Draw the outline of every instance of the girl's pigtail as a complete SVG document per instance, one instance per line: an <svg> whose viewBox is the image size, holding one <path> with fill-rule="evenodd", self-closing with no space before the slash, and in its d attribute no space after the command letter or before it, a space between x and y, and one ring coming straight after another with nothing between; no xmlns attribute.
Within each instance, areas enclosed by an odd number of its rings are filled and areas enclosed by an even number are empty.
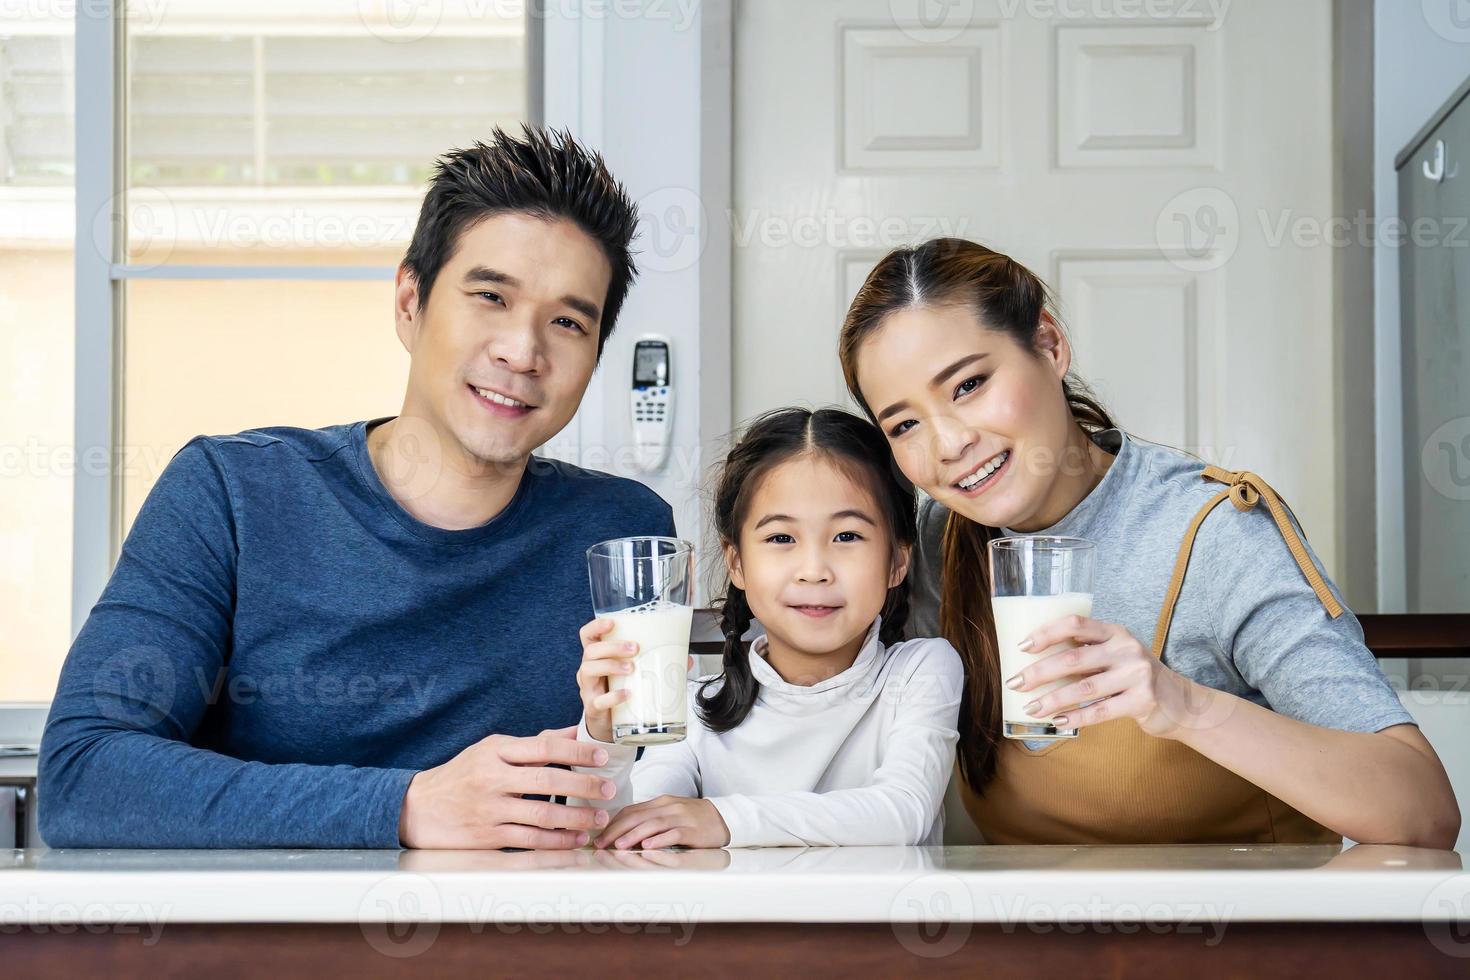
<svg viewBox="0 0 1470 980"><path fill-rule="evenodd" d="M722 604L721 630L725 638L723 652L722 675L705 682L697 697L697 705L706 727L717 733L729 731L740 724L752 710L759 693L759 683L754 677L742 639L754 619L743 590L731 585ZM708 689L716 683L719 688L711 694Z"/></svg>
<svg viewBox="0 0 1470 980"><path fill-rule="evenodd" d="M911 591L909 578L907 577L897 586L890 589L882 613L882 624L879 637L880 642L887 646L900 642L904 637L904 632L910 612L910 595Z"/></svg>

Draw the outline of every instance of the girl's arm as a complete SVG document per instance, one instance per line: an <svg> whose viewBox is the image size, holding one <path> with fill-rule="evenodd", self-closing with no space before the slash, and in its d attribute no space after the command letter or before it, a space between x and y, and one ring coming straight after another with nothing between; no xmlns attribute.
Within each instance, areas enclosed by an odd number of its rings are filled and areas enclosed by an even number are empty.
<svg viewBox="0 0 1470 980"><path fill-rule="evenodd" d="M609 800L577 800L572 805L589 806L614 813L638 800L665 793L698 796L698 767L688 739L669 745L648 747L640 761L637 748L612 743L612 715L616 705L630 697L630 690L610 691L610 678L629 674L638 651L636 643L619 643L605 639L615 626L610 619L600 617L584 625L578 633L585 654L577 672L579 692L585 710L578 728L577 740L605 747L609 759L604 767L576 767L576 771L600 776L616 784L616 794ZM688 709L692 719L697 685L688 685ZM638 760L636 780L633 774L635 760Z"/></svg>
<svg viewBox="0 0 1470 980"><path fill-rule="evenodd" d="M915 641L911 662L897 666L879 700L897 700L894 724L887 735L881 764L864 787L823 792L793 792L735 795L709 798L728 826L731 846L916 844L926 838L942 808L944 794L953 769L957 717L964 684L962 664L952 647L943 640Z"/></svg>
<svg viewBox="0 0 1470 980"><path fill-rule="evenodd" d="M663 795L686 797L699 797L699 766L690 737L678 743L645 747L640 759L636 747L604 742L590 735L585 717L578 727L578 740L596 744L606 749L609 761L602 767L574 767L574 771L599 776L614 782L617 788L615 797L604 800L568 800L569 805L595 807L615 814L629 805ZM695 685L691 684L689 692L690 712L694 710ZM691 736L694 726L690 724Z"/></svg>

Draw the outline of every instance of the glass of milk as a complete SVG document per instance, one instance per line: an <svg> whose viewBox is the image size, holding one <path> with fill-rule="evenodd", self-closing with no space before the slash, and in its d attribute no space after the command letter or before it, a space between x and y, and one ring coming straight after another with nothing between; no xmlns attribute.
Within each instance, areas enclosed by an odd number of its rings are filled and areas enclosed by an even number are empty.
<svg viewBox="0 0 1470 980"><path fill-rule="evenodd" d="M603 639L615 642L633 641L639 645L631 674L609 678L610 690L631 689L631 696L613 708L613 740L619 744L648 745L683 741L687 724L687 685L693 608L694 548L688 541L663 537L634 537L601 542L587 550L592 600L596 617L611 619L615 628Z"/></svg>
<svg viewBox="0 0 1470 980"><path fill-rule="evenodd" d="M1082 538L1032 536L992 539L989 548L993 608L998 646L1004 737L1019 739L1056 739L1077 737L1077 728L1059 728L1050 717L1035 717L1025 714L1024 705L1074 680L1066 677L1027 691L1011 691L1004 682L1043 656L1078 646L1070 641L1029 653L1019 650L1020 643L1038 628L1071 615L1091 617L1096 545Z"/></svg>

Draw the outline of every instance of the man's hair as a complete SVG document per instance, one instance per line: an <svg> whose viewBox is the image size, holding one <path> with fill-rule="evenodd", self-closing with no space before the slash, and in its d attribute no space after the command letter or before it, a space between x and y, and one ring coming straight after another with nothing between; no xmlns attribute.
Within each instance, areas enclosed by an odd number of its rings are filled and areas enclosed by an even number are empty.
<svg viewBox="0 0 1470 980"><path fill-rule="evenodd" d="M417 281L419 310L423 310L439 272L453 255L460 235L479 220L498 213L522 213L547 220L568 219L599 244L612 269L599 327L598 350L599 359L637 272L629 247L638 225L638 212L625 187L610 175L600 154L588 150L567 132L523 126L519 139L496 127L488 144L481 142L445 153L436 163L409 248L401 264Z"/></svg>

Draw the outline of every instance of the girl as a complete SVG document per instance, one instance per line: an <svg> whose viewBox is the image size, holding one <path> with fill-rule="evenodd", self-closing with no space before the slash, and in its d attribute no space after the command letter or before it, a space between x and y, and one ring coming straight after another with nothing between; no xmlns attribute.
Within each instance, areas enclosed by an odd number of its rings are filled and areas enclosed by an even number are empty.
<svg viewBox="0 0 1470 980"><path fill-rule="evenodd" d="M723 603L724 673L689 686L691 724L685 742L646 748L635 765L635 748L607 745L608 766L586 770L617 782L616 798L582 803L618 812L594 842L599 847L629 848L938 843L942 829L942 801L953 763L963 670L956 651L943 639L897 641L907 617L907 573L915 532L915 495L892 468L882 435L867 422L844 411L790 409L759 417L728 455L717 483L714 518L731 584ZM583 627L584 658L578 677L585 713L578 737L605 743L611 740L611 711L627 691L609 692L608 677L630 671L635 648L602 640L613 624L604 618ZM754 616L766 630L746 652L740 643Z"/></svg>
<svg viewBox="0 0 1470 980"><path fill-rule="evenodd" d="M926 494L915 561L918 627L940 626L965 660L968 681L960 716L960 770L966 807L990 843L1341 842L1341 838L1449 848L1458 833L1459 813L1442 765L1394 694L1281 500L1259 476L1207 467L1185 453L1130 437L1069 373L1071 349L1038 278L1010 258L975 243L950 239L892 252L876 266L851 305L840 339L840 357L851 393L881 428L903 473ZM1022 648L1041 652L1063 642L1077 647L1039 658L1013 678L999 677L986 544L1004 533L1092 538L1099 548L1092 618L1069 618L1040 628ZM1083 730L1075 740L1024 743L1001 738L999 683L1024 692L1065 677L1070 683L1031 702L1029 712Z"/></svg>

